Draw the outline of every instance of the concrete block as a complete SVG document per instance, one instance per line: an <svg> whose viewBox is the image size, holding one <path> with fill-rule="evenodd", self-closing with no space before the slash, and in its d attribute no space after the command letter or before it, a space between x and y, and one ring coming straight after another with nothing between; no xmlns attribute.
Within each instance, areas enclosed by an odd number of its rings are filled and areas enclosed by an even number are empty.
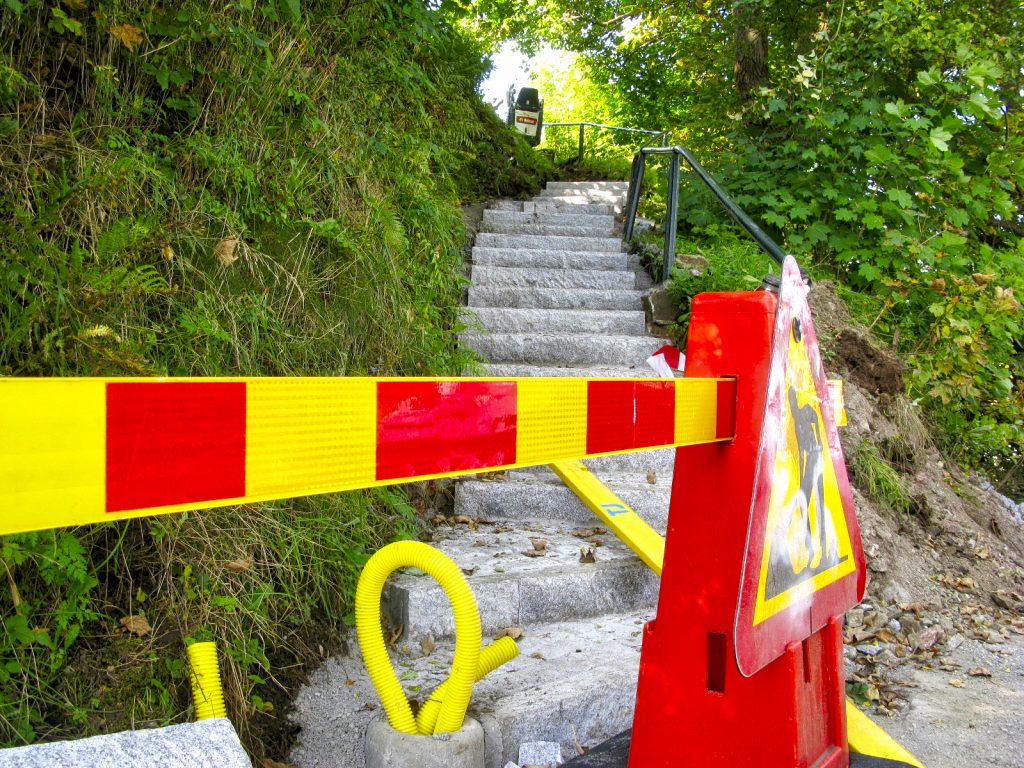
<svg viewBox="0 0 1024 768"><path fill-rule="evenodd" d="M495 225L540 224L594 227L606 227L606 234L610 233L614 225L614 218L611 214L598 215L586 213L571 212L543 212L531 213L508 211L485 210L483 214L484 228Z"/></svg>
<svg viewBox="0 0 1024 768"><path fill-rule="evenodd" d="M365 735L365 768L484 768L484 732L479 722L467 717L460 731L443 738L441 734L430 736L411 735L394 730L383 716L370 722Z"/></svg>
<svg viewBox="0 0 1024 768"><path fill-rule="evenodd" d="M612 235L612 228L604 225L548 224L542 223L524 222L522 223L491 223L482 228L482 231L507 234L545 236L576 237L584 238L593 237L598 238Z"/></svg>
<svg viewBox="0 0 1024 768"><path fill-rule="evenodd" d="M470 276L474 286L498 285L547 288L631 290L637 289L637 275L630 271L593 270L540 269L474 265Z"/></svg>
<svg viewBox="0 0 1024 768"><path fill-rule="evenodd" d="M206 720L154 729L127 731L77 740L57 742L0 750L0 768L253 768L230 721L224 717Z"/></svg>
<svg viewBox="0 0 1024 768"><path fill-rule="evenodd" d="M533 308L572 309L636 310L641 308L641 292L636 290L609 290L518 287L488 285L490 286L470 286L468 293L468 306L473 307L510 307Z"/></svg>
<svg viewBox="0 0 1024 768"><path fill-rule="evenodd" d="M656 376L655 371L645 364L628 367L616 367L600 365L577 366L541 366L524 363L493 363L483 365L484 375L499 377L529 377L534 376L560 378L564 377L611 378L646 378Z"/></svg>

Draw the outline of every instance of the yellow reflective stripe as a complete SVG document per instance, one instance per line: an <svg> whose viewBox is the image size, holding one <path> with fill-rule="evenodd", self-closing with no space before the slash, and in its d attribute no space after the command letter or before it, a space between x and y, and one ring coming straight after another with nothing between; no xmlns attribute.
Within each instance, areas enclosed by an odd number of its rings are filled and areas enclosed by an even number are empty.
<svg viewBox="0 0 1024 768"><path fill-rule="evenodd" d="M665 539L641 517L579 461L566 461L549 464L551 468L562 480L591 510L660 577L664 558Z"/></svg>
<svg viewBox="0 0 1024 768"><path fill-rule="evenodd" d="M0 413L0 534L16 530L33 530L78 523L107 520L104 510L105 478L105 384L104 380L20 379L1 380Z"/></svg>
<svg viewBox="0 0 1024 768"><path fill-rule="evenodd" d="M336 490L366 487L376 483L376 380L361 378L284 378L280 379L252 379L247 385L246 496L275 497L322 493Z"/></svg>
<svg viewBox="0 0 1024 768"><path fill-rule="evenodd" d="M708 442L708 435L714 440L716 433L717 399L718 379L680 379L676 381L675 396L675 445L681 445ZM715 403L715 407L709 407L709 403Z"/></svg>
<svg viewBox="0 0 1024 768"><path fill-rule="evenodd" d="M518 379L517 463L527 466L546 463L558 458L580 457L586 455L587 437L587 379L538 379Z"/></svg>

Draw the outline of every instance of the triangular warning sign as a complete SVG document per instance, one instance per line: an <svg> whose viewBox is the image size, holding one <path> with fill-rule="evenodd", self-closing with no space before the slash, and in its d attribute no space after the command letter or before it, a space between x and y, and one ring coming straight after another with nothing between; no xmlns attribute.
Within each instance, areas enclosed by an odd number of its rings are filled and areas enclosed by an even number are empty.
<svg viewBox="0 0 1024 768"><path fill-rule="evenodd" d="M794 260L788 258L783 269L774 336L766 405L735 630L737 662L744 675L751 675L782 654L789 643L802 641L836 615L855 605L863 595L864 558L830 395L806 298L807 291Z"/></svg>

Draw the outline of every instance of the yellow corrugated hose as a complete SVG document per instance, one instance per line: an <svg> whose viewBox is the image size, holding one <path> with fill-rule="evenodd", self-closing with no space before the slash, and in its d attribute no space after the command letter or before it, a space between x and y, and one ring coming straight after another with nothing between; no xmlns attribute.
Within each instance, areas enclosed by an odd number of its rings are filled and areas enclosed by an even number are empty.
<svg viewBox="0 0 1024 768"><path fill-rule="evenodd" d="M441 552L421 542L397 542L386 546L373 555L364 567L356 591L355 611L357 635L369 676L379 696L391 727L404 733L426 735L443 732L456 732L462 727L474 684L481 677L517 655L518 649L510 638L503 638L481 651L482 632L478 607L464 574L454 562ZM433 692L420 717L421 730L395 673L388 655L381 625L380 602L384 584L391 573L401 567L417 567L433 577L445 589L455 616L456 644L451 671L447 679Z"/></svg>
<svg viewBox="0 0 1024 768"><path fill-rule="evenodd" d="M221 683L216 642L194 642L186 648L190 662L190 680L192 688L196 719L201 720L226 716L226 711Z"/></svg>

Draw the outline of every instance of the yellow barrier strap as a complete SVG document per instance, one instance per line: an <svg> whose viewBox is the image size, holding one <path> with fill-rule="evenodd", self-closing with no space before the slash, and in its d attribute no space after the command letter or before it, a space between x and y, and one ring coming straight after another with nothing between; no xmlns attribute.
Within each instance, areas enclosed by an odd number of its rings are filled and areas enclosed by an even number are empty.
<svg viewBox="0 0 1024 768"><path fill-rule="evenodd" d="M553 462L550 467L562 480L591 510L660 577L664 558L665 539L588 469L582 461Z"/></svg>
<svg viewBox="0 0 1024 768"><path fill-rule="evenodd" d="M0 378L0 530L1 534L361 488L639 450L727 440L734 436L735 379L576 379L516 378L401 379L391 378L41 379Z"/></svg>
<svg viewBox="0 0 1024 768"><path fill-rule="evenodd" d="M917 768L926 768L923 764L857 707L851 700L847 698L846 705L848 740L850 752L902 762Z"/></svg>

